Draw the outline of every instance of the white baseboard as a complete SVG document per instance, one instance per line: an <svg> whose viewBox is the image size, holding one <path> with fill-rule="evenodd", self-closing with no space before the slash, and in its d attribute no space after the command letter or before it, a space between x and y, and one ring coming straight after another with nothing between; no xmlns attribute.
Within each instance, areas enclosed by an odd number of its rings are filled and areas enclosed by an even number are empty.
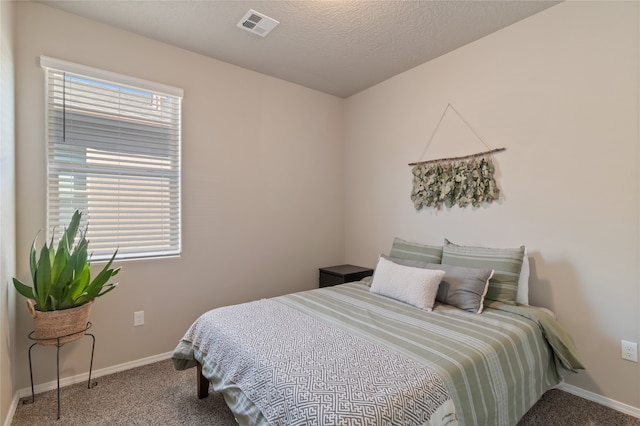
<svg viewBox="0 0 640 426"><path fill-rule="evenodd" d="M566 392L583 398L600 404L602 405L637 418L640 418L640 408L635 407L610 399L603 396L563 382L557 388Z"/></svg>
<svg viewBox="0 0 640 426"><path fill-rule="evenodd" d="M92 379L141 366L168 359L172 356L172 352L165 353L113 366L97 370L92 371ZM84 373L73 376L60 379L60 388L78 383L89 381L89 372ZM52 381L50 382L41 384L34 386L34 393L37 394L57 388L57 381ZM31 387L18 390L16 394L18 399L29 396L31 396ZM13 407L12 413L14 412L16 407Z"/></svg>
<svg viewBox="0 0 640 426"><path fill-rule="evenodd" d="M107 375L164 360L171 358L173 352L169 352L121 364L114 366L92 371L92 378L96 378ZM4 426L11 426L12 421L20 399L24 397L31 396L31 387L18 390L14 395L7 417L4 422ZM87 372L75 376L64 378L60 380L60 387L62 387L88 381L89 373ZM57 381L53 381L34 386L34 393L37 394L56 389L57 385Z"/></svg>

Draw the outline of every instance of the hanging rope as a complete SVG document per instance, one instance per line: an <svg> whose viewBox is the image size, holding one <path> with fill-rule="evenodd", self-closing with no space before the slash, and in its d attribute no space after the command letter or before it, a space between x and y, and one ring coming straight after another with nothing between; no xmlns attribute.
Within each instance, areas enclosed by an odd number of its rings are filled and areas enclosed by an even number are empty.
<svg viewBox="0 0 640 426"><path fill-rule="evenodd" d="M449 161L461 160L481 156L488 155L506 150L506 148L502 148L492 149L458 111L449 103L448 103L442 114L423 151L418 162L410 163L407 165L412 166L434 162ZM471 131L482 144L486 147L488 151L459 157L446 158L423 161L424 157L438 130L449 108L453 111Z"/></svg>

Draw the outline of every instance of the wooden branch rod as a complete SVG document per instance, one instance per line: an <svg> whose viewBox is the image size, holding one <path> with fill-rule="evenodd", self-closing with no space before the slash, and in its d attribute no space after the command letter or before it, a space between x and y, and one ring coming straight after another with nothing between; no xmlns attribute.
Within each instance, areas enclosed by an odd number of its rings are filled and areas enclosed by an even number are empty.
<svg viewBox="0 0 640 426"><path fill-rule="evenodd" d="M453 161L466 159L478 157L488 155L506 150L506 148L498 148L475 154L465 156L445 158L417 162L409 163L408 166L414 166L432 163L447 161Z"/></svg>

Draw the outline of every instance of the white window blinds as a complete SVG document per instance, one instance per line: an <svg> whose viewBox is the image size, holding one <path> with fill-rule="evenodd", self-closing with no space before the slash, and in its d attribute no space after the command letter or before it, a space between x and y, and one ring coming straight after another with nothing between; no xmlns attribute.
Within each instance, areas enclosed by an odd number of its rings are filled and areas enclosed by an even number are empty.
<svg viewBox="0 0 640 426"><path fill-rule="evenodd" d="M47 200L48 232L55 228L59 234L68 223L74 211L79 208L88 222L87 236L94 260L109 258L117 248L119 259L178 255L181 249L180 164L182 90L49 58L41 57L41 64L46 73L47 145Z"/></svg>

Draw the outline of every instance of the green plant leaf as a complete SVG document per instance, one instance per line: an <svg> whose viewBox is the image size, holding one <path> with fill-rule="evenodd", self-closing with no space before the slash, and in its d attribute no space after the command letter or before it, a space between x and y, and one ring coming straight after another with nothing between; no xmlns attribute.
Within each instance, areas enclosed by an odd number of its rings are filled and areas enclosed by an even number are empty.
<svg viewBox="0 0 640 426"><path fill-rule="evenodd" d="M56 284L61 284L65 281L59 282L59 279L64 269L68 259L69 258L68 247L66 243L66 238L64 235L58 245L53 264L51 274L51 278L52 282Z"/></svg>
<svg viewBox="0 0 640 426"><path fill-rule="evenodd" d="M32 280L35 284L36 276L36 256L37 248L36 250L37 234L33 241L30 251L29 261Z"/></svg>
<svg viewBox="0 0 640 426"><path fill-rule="evenodd" d="M34 286L36 289L36 300L37 308L42 311L46 311L47 302L49 298L49 292L51 285L51 266L49 254L49 249L45 243L40 252L40 256L37 263L36 276L35 274Z"/></svg>
<svg viewBox="0 0 640 426"><path fill-rule="evenodd" d="M74 301L83 293L87 291L88 284L90 279L90 268L88 264L84 264L82 270L75 276L73 280L69 286L69 290L65 299L69 300Z"/></svg>
<svg viewBox="0 0 640 426"><path fill-rule="evenodd" d="M23 296L29 299L35 300L36 298L33 292L33 289L15 278L13 278L13 280L14 286L19 293Z"/></svg>
<svg viewBox="0 0 640 426"><path fill-rule="evenodd" d="M51 293L47 299L46 311L51 311L58 310L62 309L60 307L59 301L56 297L56 296L52 294ZM44 310L42 309L38 309L42 311Z"/></svg>
<svg viewBox="0 0 640 426"><path fill-rule="evenodd" d="M99 293L97 297L100 297L116 288L118 284L119 283L114 283L112 284L108 284L103 287L103 291L100 293Z"/></svg>
<svg viewBox="0 0 640 426"><path fill-rule="evenodd" d="M94 299L95 298L93 298L86 294L82 294L84 295L80 295L74 302L74 306L80 306L85 304L89 302Z"/></svg>
<svg viewBox="0 0 640 426"><path fill-rule="evenodd" d="M50 268L53 266L55 259L54 240L54 237L52 235L50 243L48 247L48 255Z"/></svg>
<svg viewBox="0 0 640 426"><path fill-rule="evenodd" d="M118 274L121 269L120 267L113 269L110 268L114 260L118 250L116 250L109 261L105 265L102 269L95 277L87 287L87 293L93 297L97 297L102 294L104 294L110 290L101 293L101 291L108 281L114 276ZM115 286L113 284L108 284Z"/></svg>
<svg viewBox="0 0 640 426"><path fill-rule="evenodd" d="M78 244L73 251L72 256L76 257L76 274L81 273L84 266L89 264L88 257L88 242L83 236Z"/></svg>
<svg viewBox="0 0 640 426"><path fill-rule="evenodd" d="M94 297L98 297L102 289L107 285L114 285L105 283L119 272L121 268L113 269L109 269L105 268L94 278L92 282L88 285L86 290L88 294Z"/></svg>
<svg viewBox="0 0 640 426"><path fill-rule="evenodd" d="M65 262L64 266L56 282L56 285L64 286L68 286L68 285L73 279L75 273L76 265L77 260L75 256L69 255Z"/></svg>
<svg viewBox="0 0 640 426"><path fill-rule="evenodd" d="M65 231L66 240L70 247L74 243L79 226L82 214L79 210L75 210L71 220L68 227Z"/></svg>

